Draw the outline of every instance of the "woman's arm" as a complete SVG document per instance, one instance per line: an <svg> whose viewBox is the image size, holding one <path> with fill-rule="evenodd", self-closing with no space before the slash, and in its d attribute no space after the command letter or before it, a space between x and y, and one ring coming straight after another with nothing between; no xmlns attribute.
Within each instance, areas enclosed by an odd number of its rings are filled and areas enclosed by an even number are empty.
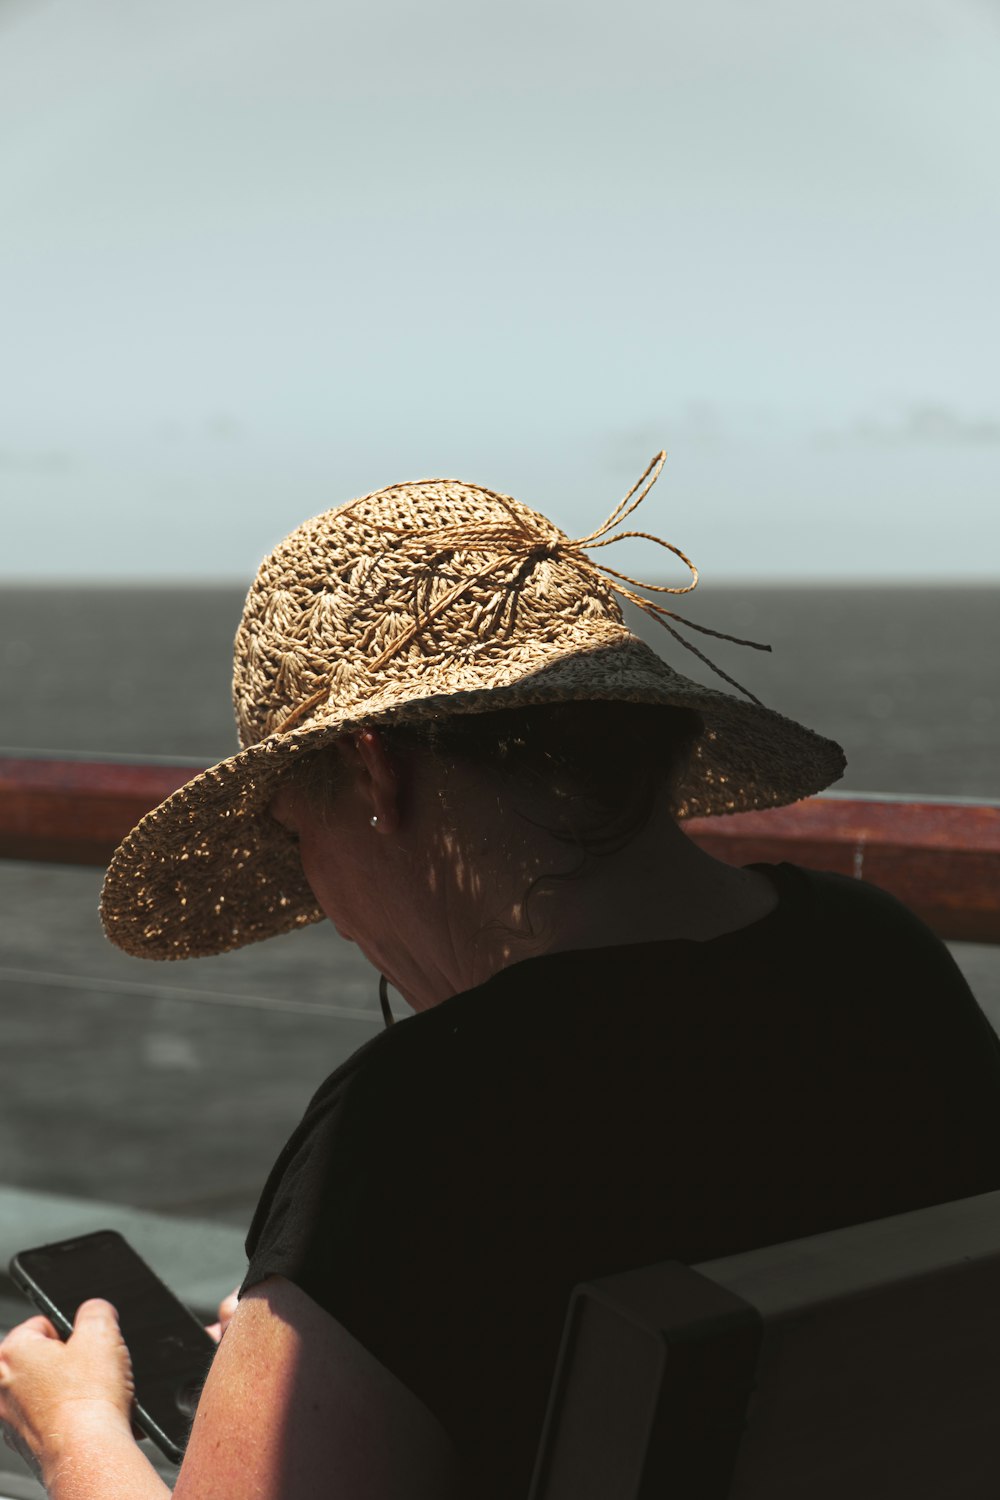
<svg viewBox="0 0 1000 1500"><path fill-rule="evenodd" d="M447 1500L457 1492L458 1462L449 1437L420 1401L340 1325L291 1282L272 1276L245 1295L227 1328L200 1401L188 1449L174 1492L175 1500L283 1500L293 1495L299 1500Z"/></svg>
<svg viewBox="0 0 1000 1500"><path fill-rule="evenodd" d="M458 1464L450 1439L420 1401L334 1320L292 1283L274 1276L246 1294L226 1330L200 1400L188 1449L173 1492L177 1500L372 1500L448 1500L457 1493ZM129 1358L111 1305L96 1300L82 1305L71 1337L64 1345L47 1319L36 1316L12 1331L0 1347L0 1416L34 1458L51 1500L166 1500L170 1493L132 1438L130 1422L132 1391Z"/></svg>

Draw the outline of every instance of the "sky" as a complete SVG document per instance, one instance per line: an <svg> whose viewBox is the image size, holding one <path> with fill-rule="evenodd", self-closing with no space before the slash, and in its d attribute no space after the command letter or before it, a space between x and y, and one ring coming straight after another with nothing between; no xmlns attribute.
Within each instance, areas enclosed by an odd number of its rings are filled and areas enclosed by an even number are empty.
<svg viewBox="0 0 1000 1500"><path fill-rule="evenodd" d="M504 0L171 0L0 0L0 576L6 579L249 580L262 555L303 519L353 496L404 479L452 475L516 495L577 536L595 530L661 446L668 465L634 523L679 545L709 579L996 579L1000 574L1000 181L1000 2L992 0ZM627 541L605 560L643 577L673 579L658 549Z"/></svg>

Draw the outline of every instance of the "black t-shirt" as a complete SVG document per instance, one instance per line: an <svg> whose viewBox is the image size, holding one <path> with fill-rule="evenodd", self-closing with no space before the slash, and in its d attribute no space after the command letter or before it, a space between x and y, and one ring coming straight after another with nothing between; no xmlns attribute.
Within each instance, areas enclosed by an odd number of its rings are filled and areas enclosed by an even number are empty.
<svg viewBox="0 0 1000 1500"><path fill-rule="evenodd" d="M671 1257L688 1264L1000 1187L1000 1046L943 944L891 896L857 881L785 865L761 868L778 888L779 905L762 921L709 942L676 940L554 954L522 962L375 1037L320 1087L270 1175L249 1233L247 1287L276 1272L294 1282L354 1335L419 1397L450 1433L466 1467L466 1493L477 1500L522 1500L527 1491L569 1294L576 1282Z"/></svg>

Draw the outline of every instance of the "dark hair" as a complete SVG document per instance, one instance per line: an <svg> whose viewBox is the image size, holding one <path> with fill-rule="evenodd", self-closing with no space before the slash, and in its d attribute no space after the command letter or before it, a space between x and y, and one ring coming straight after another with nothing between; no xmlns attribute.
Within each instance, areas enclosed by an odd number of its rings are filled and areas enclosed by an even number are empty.
<svg viewBox="0 0 1000 1500"><path fill-rule="evenodd" d="M377 725L389 748L403 754L410 747L425 747L445 763L457 761L478 767L516 789L546 794L553 812L544 825L555 839L578 846L582 853L612 852L627 843L645 824L657 799L665 791L672 795L688 761L694 741L704 728L700 715L689 709L602 700L531 705ZM340 766L334 746L300 756L289 771L289 779L322 807L336 797Z"/></svg>

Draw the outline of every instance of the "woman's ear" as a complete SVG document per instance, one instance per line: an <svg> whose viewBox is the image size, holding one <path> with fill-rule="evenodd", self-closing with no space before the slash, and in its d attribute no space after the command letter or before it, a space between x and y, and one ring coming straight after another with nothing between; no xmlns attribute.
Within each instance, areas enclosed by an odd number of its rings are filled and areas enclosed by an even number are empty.
<svg viewBox="0 0 1000 1500"><path fill-rule="evenodd" d="M397 761L390 752L382 736L376 728L356 732L351 738L358 760L359 790L371 807L370 815L374 832L395 833L400 825L402 809L402 784Z"/></svg>

